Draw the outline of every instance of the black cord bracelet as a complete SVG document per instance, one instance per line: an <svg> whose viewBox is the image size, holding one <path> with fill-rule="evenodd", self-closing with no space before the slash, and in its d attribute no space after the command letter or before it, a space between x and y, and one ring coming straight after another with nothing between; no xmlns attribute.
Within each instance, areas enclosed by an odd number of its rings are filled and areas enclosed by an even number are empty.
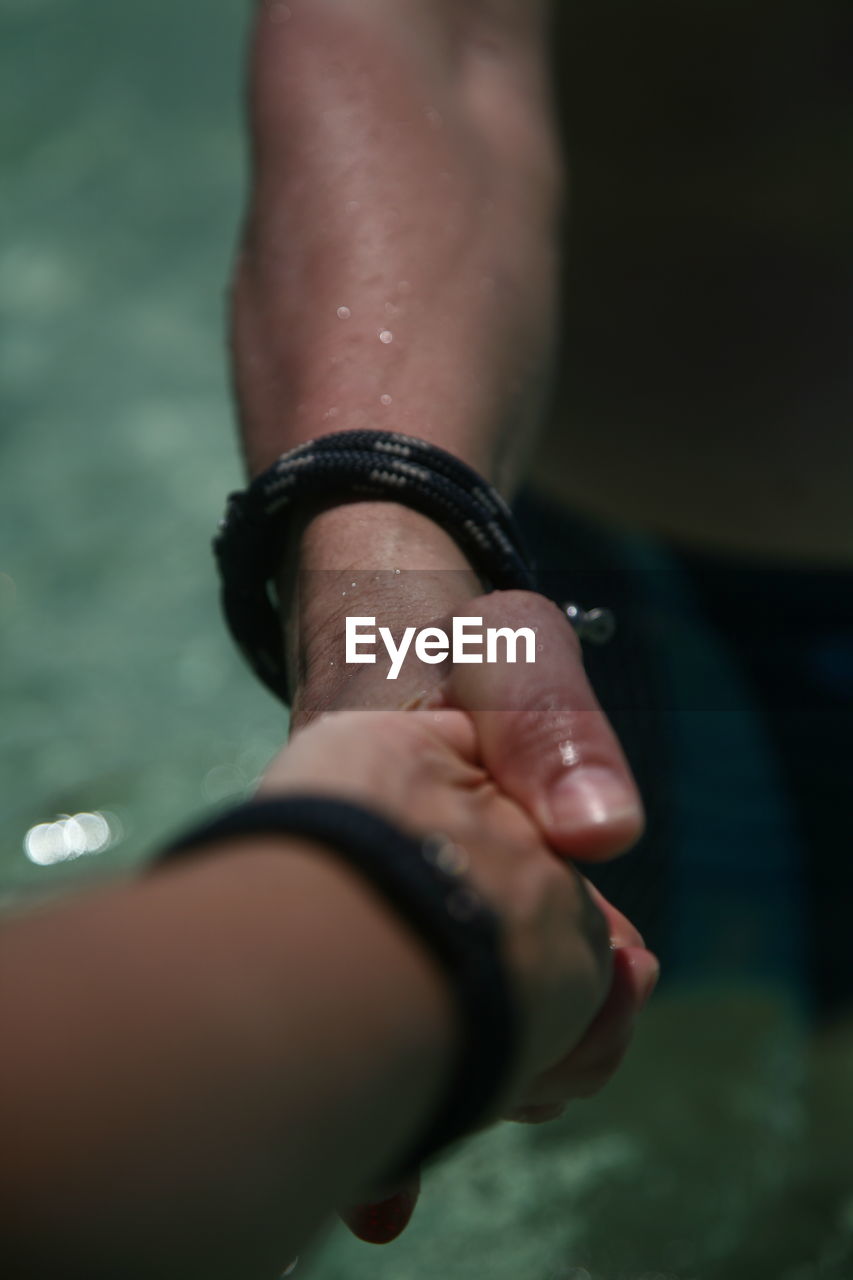
<svg viewBox="0 0 853 1280"><path fill-rule="evenodd" d="M383 1182L391 1187L404 1180L432 1156L477 1127L491 1114L514 1065L520 1014L512 996L509 976L501 953L502 927L498 917L464 878L467 856L447 839L438 835L421 838L403 832L376 814L353 804L323 796L295 796L247 802L180 837L155 860L155 866L191 856L231 838L274 833L315 839L362 872L429 947L451 980L461 1032L453 1085L445 1101L406 1156Z"/></svg>
<svg viewBox="0 0 853 1280"><path fill-rule="evenodd" d="M501 495L468 465L433 444L393 432L365 430L336 433L305 443L283 455L243 492L232 493L214 547L221 577L223 609L230 631L255 673L281 700L289 701L280 623L269 592L295 511L355 500L385 500L404 504L435 520L458 543L482 578L494 589L536 590L535 577L513 516Z"/></svg>

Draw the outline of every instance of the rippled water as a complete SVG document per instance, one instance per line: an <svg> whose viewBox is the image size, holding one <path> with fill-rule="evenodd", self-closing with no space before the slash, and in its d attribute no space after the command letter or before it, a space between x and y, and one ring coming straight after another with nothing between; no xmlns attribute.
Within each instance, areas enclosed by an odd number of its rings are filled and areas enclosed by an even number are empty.
<svg viewBox="0 0 853 1280"><path fill-rule="evenodd" d="M245 174L238 107L243 14L238 6L113 5L102 0L6 0L0 8L0 129L4 194L0 256L2 443L0 484L0 895L7 904L134 865L162 837L203 807L244 792L282 739L284 714L245 672L220 623L208 544L226 493L240 477L226 387L223 336L224 283ZM632 1060L602 1098L570 1108L562 1122L536 1129L502 1125L431 1170L414 1223L399 1244L380 1250L355 1242L339 1227L300 1260L298 1274L325 1280L480 1276L549 1280L844 1280L853 1274L853 1037L841 1029L818 1039L802 1025L793 998L770 986L723 986L711 976L703 986L664 991L645 1018Z"/></svg>

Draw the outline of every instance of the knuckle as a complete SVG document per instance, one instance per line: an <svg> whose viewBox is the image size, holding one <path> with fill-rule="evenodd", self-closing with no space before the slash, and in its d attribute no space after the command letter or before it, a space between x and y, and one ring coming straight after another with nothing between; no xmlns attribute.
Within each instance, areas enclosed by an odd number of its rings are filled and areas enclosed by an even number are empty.
<svg viewBox="0 0 853 1280"><path fill-rule="evenodd" d="M524 769L532 759L538 761L551 756L555 775L565 770L566 765L560 751L561 743L577 743L579 736L576 710L568 704L567 689L549 684L541 684L532 689L519 691L524 700L523 706L511 708L513 715L511 734L507 734L506 748L512 762ZM579 747L573 746L573 752L579 756Z"/></svg>
<svg viewBox="0 0 853 1280"><path fill-rule="evenodd" d="M494 619L499 617L504 619L529 613L530 602L536 599L534 593L518 590L496 590L480 597L477 604L485 616Z"/></svg>
<svg viewBox="0 0 853 1280"><path fill-rule="evenodd" d="M571 644L576 640L574 631L556 603L540 593L515 589L495 591L481 597L475 602L480 611L491 620L515 620L532 625L539 625L555 628Z"/></svg>

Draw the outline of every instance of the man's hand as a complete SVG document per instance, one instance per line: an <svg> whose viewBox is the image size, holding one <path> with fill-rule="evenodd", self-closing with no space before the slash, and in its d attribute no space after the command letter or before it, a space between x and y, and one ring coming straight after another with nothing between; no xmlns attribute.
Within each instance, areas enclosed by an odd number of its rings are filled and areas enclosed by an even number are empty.
<svg viewBox="0 0 853 1280"><path fill-rule="evenodd" d="M558 853L579 860L605 860L630 848L642 834L643 820L641 801L620 745L586 678L580 644L563 612L542 596L520 592L495 592L470 602L471 614L483 618L484 626L534 629L537 638L535 663L455 665L435 697L469 712L476 726L483 763L498 785L535 819L546 841Z"/></svg>
<svg viewBox="0 0 853 1280"><path fill-rule="evenodd" d="M326 615L321 646L314 632L315 659L302 664L308 683L298 690L294 713L297 726L324 710L447 705L467 712L475 723L482 763L501 790L525 809L555 852L580 860L603 860L625 851L639 838L643 824L641 801L622 750L586 678L580 645L563 612L543 597L525 592L500 592L470 597L470 577L458 572L405 571L400 581L392 571L375 575L353 572L323 575L323 590L338 600L333 618ZM532 628L536 634L536 661L532 664L501 661L491 664L427 666L411 655L396 680L387 680L388 664L379 654L375 665L347 667L344 660L344 618L347 613L385 617L391 627L433 624L449 630L451 613L483 618L483 627Z"/></svg>

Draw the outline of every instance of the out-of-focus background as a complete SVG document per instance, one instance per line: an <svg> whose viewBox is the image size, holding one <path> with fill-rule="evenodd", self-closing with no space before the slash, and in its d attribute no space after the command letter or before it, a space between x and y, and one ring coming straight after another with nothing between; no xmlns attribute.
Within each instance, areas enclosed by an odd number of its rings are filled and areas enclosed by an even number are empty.
<svg viewBox="0 0 853 1280"><path fill-rule="evenodd" d="M243 193L244 159L240 110L245 11L239 6L122 6L66 0L4 1L0 84L2 99L2 457L0 464L0 574L2 717L2 885L10 893L125 866L199 808L238 792L257 775L283 737L286 713L247 676L220 623L210 542L228 490L243 482L227 388L225 328L227 278ZM41 830L59 815L103 814L107 823L84 820L65 830ZM95 846L110 835L110 848L97 858L62 861L62 854Z"/></svg>
<svg viewBox="0 0 853 1280"><path fill-rule="evenodd" d="M0 899L5 907L129 870L164 837L205 808L244 793L283 739L285 713L246 673L220 621L209 542L228 490L242 482L227 383L224 337L226 282L246 178L240 103L247 6L183 6L161 0L128 7L96 0L1 0L0 133L2 176L0 243ZM398 1244L380 1250L355 1242L340 1225L300 1261L298 1274L322 1280L488 1276L494 1280L848 1280L853 1273L853 1045L843 1031L812 1035L785 986L714 981L663 991L644 1019L631 1061L601 1098L571 1107L562 1122L537 1129L501 1125L430 1170L414 1222Z"/></svg>

